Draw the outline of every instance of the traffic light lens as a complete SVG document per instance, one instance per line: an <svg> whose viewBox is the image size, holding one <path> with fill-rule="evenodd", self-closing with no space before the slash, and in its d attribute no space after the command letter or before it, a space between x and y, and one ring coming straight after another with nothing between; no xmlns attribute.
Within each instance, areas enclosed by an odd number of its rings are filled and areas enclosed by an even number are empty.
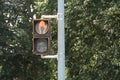
<svg viewBox="0 0 120 80"><path fill-rule="evenodd" d="M48 32L48 22L47 21L43 21L43 20L39 22L38 21L35 27L37 33L40 34L44 34Z"/></svg>
<svg viewBox="0 0 120 80"><path fill-rule="evenodd" d="M47 44L48 46L48 42L47 39L38 39L36 43L36 48L37 52L38 52L42 53L47 51L48 49Z"/></svg>

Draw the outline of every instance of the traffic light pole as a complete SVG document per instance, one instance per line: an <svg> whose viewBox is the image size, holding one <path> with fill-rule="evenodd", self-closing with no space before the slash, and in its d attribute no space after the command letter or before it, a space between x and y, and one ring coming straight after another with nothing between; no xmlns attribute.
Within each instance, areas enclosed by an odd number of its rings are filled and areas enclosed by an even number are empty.
<svg viewBox="0 0 120 80"><path fill-rule="evenodd" d="M58 0L58 80L65 80L65 42L64 33L65 35L64 26L64 0Z"/></svg>
<svg viewBox="0 0 120 80"><path fill-rule="evenodd" d="M41 58L57 58L58 62L58 80L65 80L65 39L64 35L65 37L64 23L64 0L58 0L58 14L56 15L43 15L40 17L44 19L45 18L57 18L58 22L58 54L56 55L44 55L46 56L42 55L41 54Z"/></svg>

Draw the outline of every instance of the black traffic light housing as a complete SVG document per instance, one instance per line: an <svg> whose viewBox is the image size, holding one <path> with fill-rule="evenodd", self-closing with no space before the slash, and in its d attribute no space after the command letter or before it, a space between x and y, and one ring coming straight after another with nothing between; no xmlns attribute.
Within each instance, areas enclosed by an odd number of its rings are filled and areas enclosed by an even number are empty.
<svg viewBox="0 0 120 80"><path fill-rule="evenodd" d="M32 49L33 54L38 55L46 55L50 54L51 42L51 27L49 21L46 19L37 19L33 20L33 28L32 35L33 33L32 44L33 48Z"/></svg>

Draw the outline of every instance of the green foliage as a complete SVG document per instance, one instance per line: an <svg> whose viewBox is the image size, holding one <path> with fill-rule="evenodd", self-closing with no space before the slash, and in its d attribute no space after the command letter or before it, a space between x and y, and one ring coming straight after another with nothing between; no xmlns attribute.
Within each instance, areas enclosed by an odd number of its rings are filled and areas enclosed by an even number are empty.
<svg viewBox="0 0 120 80"><path fill-rule="evenodd" d="M120 46L119 41L120 43L120 37L119 33L120 29L119 27L120 23L120 14L119 9L120 11L120 4L119 6L120 1L116 0L117 1L100 0L98 1L92 0L76 1L72 2L73 0L69 1L71 2L66 2L66 19L67 24L66 29L66 43L67 67L69 68L69 72L68 76L73 80L119 80L119 74L120 74L119 70L120 65L119 64L119 50Z"/></svg>
<svg viewBox="0 0 120 80"><path fill-rule="evenodd" d="M65 51L66 55L66 80L120 80L120 76L119 78L120 72L120 39L120 1L118 0L65 0L65 39L66 47ZM51 14L57 14L57 0L1 0L0 3L0 80L53 80L57 80L57 61L53 59L42 59L38 56L32 55L32 23L33 15L37 14L37 18L40 18L41 15ZM56 54L57 52L57 21L53 20L50 20L52 27L52 54Z"/></svg>
<svg viewBox="0 0 120 80"><path fill-rule="evenodd" d="M51 68L46 64L49 64L48 60L41 60L40 57L33 55L32 54L32 49L31 51L32 46L32 42L31 44L32 38L32 19L33 15L37 12L34 9L34 1L32 0L11 0L4 0L2 1L1 2L0 8L1 12L0 19L1 20L0 22L1 28L0 26L1 31L0 34L1 40L0 38L1 45L0 43L1 48L0 55L0 67L1 65L0 72L0 80L35 80L33 79L40 80L45 80L51 77L48 75L50 72L49 68Z"/></svg>

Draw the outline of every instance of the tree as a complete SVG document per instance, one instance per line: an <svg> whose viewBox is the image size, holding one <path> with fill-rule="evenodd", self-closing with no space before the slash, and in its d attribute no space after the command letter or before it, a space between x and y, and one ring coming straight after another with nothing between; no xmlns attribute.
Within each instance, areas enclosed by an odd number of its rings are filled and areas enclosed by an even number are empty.
<svg viewBox="0 0 120 80"><path fill-rule="evenodd" d="M72 1L66 2L66 19L67 24L66 31L66 47L67 45L66 51L67 59L68 75L69 80L70 78L76 80L119 80L119 74L120 74L118 66L119 67L120 66L118 62L119 60L119 56L118 58L119 52L119 46L120 48L119 41L119 29L120 31L119 24L120 20L119 19L119 1L117 0L112 1L106 0L101 0L97 1L93 0L75 1L71 0Z"/></svg>
<svg viewBox="0 0 120 80"><path fill-rule="evenodd" d="M48 66L43 64L45 63L39 59L39 57L32 55L31 44L32 32L31 34L32 28L32 16L34 15L35 11L33 10L34 6L34 4L33 0L29 1L30 0L2 0L1 3L0 7L1 11L0 21L1 29L1 39L2 41L0 45L2 46L2 50L0 52L0 65L1 63L0 78L2 80L34 80L35 77L36 79L37 80L41 79L44 80L42 76L45 76L47 73L44 72L47 71ZM41 71L44 73L39 73ZM30 73L33 72L32 74ZM40 67L42 68L39 68ZM38 77L39 76L41 77Z"/></svg>

